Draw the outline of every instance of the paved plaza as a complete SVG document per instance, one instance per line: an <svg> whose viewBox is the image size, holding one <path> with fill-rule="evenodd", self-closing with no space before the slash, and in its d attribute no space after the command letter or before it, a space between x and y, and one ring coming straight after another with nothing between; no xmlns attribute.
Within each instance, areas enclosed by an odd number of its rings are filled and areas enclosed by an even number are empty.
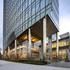
<svg viewBox="0 0 70 70"><path fill-rule="evenodd" d="M69 62L59 61L61 62L51 63L53 64L48 64L48 66L60 67L65 68L70 68L70 62Z"/></svg>
<svg viewBox="0 0 70 70"><path fill-rule="evenodd" d="M70 70L70 68L57 67L45 65L37 65L25 64L19 63L11 62L0 60L0 70L49 70L47 69L52 70Z"/></svg>

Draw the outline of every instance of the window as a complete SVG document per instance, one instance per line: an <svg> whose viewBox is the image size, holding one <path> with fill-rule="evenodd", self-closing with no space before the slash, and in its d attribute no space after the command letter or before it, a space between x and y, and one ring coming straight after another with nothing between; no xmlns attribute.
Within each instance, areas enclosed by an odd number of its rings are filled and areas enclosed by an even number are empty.
<svg viewBox="0 0 70 70"><path fill-rule="evenodd" d="M45 6L45 0L41 0L41 8L42 10Z"/></svg>
<svg viewBox="0 0 70 70"><path fill-rule="evenodd" d="M29 11L27 7L26 12L26 21L29 17L28 14L29 16Z"/></svg>
<svg viewBox="0 0 70 70"><path fill-rule="evenodd" d="M36 13L40 11L40 2L37 2L36 5Z"/></svg>
<svg viewBox="0 0 70 70"><path fill-rule="evenodd" d="M29 7L29 17L31 17L31 4Z"/></svg>
<svg viewBox="0 0 70 70"><path fill-rule="evenodd" d="M31 0L29 0L29 6L31 4Z"/></svg>
<svg viewBox="0 0 70 70"><path fill-rule="evenodd" d="M36 14L35 13L35 4L36 3L32 4L32 15Z"/></svg>

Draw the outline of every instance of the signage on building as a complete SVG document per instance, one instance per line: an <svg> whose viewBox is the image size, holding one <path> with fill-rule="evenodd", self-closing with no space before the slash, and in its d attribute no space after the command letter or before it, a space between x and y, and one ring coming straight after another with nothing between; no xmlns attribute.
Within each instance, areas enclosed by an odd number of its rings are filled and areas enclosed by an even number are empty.
<svg viewBox="0 0 70 70"><path fill-rule="evenodd" d="M61 40L63 38L69 37L70 35L70 33L68 32L66 33L65 33L61 35L60 36Z"/></svg>

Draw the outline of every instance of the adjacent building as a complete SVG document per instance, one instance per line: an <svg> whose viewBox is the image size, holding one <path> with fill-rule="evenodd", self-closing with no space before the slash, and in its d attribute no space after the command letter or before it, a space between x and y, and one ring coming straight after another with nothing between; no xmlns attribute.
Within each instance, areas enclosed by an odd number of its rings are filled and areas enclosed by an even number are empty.
<svg viewBox="0 0 70 70"><path fill-rule="evenodd" d="M58 0L4 0L4 15L3 32L3 49L5 58L14 59L18 59L20 56L20 59L29 59L44 60L44 61L47 60L51 59L52 47L52 35L55 34L56 34L56 40L57 50L56 48L57 58L58 56L58 49L59 51L58 43L58 39L59 23L59 4ZM34 54L34 53L38 53L39 54ZM38 57L38 59L35 58Z"/></svg>
<svg viewBox="0 0 70 70"><path fill-rule="evenodd" d="M59 56L58 54L59 60L65 60L63 61L70 60L70 58L67 57L70 57L70 33L68 31L67 33L61 34L60 37L58 45L59 45L59 54L58 52ZM53 41L52 44L52 57L55 61L56 57L57 59L56 54L56 41Z"/></svg>

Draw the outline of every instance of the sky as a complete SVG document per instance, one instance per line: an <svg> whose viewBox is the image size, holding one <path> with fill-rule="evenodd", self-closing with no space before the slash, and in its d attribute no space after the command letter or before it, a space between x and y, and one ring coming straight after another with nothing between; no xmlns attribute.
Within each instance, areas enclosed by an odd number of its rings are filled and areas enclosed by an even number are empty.
<svg viewBox="0 0 70 70"><path fill-rule="evenodd" d="M70 0L59 0L59 32L60 30L59 34L62 34L66 32L70 32Z"/></svg>
<svg viewBox="0 0 70 70"><path fill-rule="evenodd" d="M65 33L66 32L70 32L70 0L59 0L59 35ZM0 0L0 47L3 48L3 44L2 46L3 42L3 0Z"/></svg>
<svg viewBox="0 0 70 70"><path fill-rule="evenodd" d="M3 48L3 0L0 0L0 48Z"/></svg>

